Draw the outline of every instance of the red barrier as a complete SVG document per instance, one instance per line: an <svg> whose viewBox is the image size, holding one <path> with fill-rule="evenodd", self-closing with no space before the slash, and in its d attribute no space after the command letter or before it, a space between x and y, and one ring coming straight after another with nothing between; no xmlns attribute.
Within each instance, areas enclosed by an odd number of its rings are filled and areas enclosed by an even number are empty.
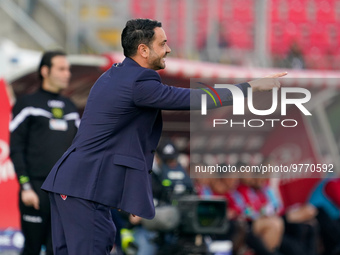
<svg viewBox="0 0 340 255"><path fill-rule="evenodd" d="M20 229L20 219L18 207L18 183L16 179L13 165L9 158L9 127L11 106L10 103L6 88L6 84L4 80L0 78L0 195L0 230L6 229L10 227L16 229Z"/></svg>

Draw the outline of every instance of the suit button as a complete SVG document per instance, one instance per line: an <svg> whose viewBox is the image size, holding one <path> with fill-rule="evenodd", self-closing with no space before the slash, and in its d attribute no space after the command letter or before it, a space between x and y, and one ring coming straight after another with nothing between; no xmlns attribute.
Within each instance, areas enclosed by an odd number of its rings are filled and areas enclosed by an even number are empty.
<svg viewBox="0 0 340 255"><path fill-rule="evenodd" d="M153 174L151 173L154 171L150 170L148 172L149 174Z"/></svg>

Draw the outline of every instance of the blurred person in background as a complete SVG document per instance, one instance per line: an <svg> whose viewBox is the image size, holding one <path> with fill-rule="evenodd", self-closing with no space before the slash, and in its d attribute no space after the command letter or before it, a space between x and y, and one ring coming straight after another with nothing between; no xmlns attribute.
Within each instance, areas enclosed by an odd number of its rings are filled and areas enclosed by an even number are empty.
<svg viewBox="0 0 340 255"><path fill-rule="evenodd" d="M134 217L130 215L128 217L128 222L131 224L127 224L122 232L124 248L125 251L131 250L135 248L133 254L140 255L169 254L175 254L180 248L176 243L176 238L172 231L174 229L168 230L164 230L161 225L165 223L160 220L161 217L167 221L171 219L165 216L173 211L165 211L172 206L172 202L183 195L193 194L194 190L192 181L180 163L178 159L179 154L178 150L174 144L170 139L163 139L160 143L156 151L151 177L152 179L152 189L155 207L156 207L156 217L152 220L154 224L159 226L159 230L150 230L143 226L143 218L136 216ZM126 233L132 233L129 235Z"/></svg>
<svg viewBox="0 0 340 255"><path fill-rule="evenodd" d="M298 254L312 255L319 254L331 254L333 255L340 254L340 247L339 243L340 235L340 195L340 182L338 178L332 179L321 179L312 191L306 203L300 203L294 204L288 207L284 207L278 195L279 202L272 200L273 195L269 195L270 187L267 180L262 178L256 178L253 187L257 193L261 193L265 194L266 199L264 199L266 206L277 207L278 204L281 209L276 210L285 222L285 231L282 248L285 252L290 251L288 254L296 254L289 250L293 249ZM272 159L268 158L261 164L265 165L269 163ZM271 162L271 166L276 163Z"/></svg>
<svg viewBox="0 0 340 255"><path fill-rule="evenodd" d="M52 247L50 209L48 194L40 189L42 184L55 163L67 149L70 145L76 133L79 122L79 115L76 107L71 101L60 94L62 90L67 88L71 76L69 63L64 52L58 51L48 51L43 54L38 70L38 74L41 82L41 86L35 93L24 96L18 99L13 108L12 112L13 118L10 124L10 156L13 162L20 186L19 205L21 216L21 226L25 241L22 255L39 255L43 244L46 248L46 254L49 255L53 254Z"/></svg>
<svg viewBox="0 0 340 255"><path fill-rule="evenodd" d="M172 141L168 140L163 140L160 144L157 149L157 154L160 159L158 167L159 167L158 177L160 182L162 185L162 200L171 202L172 199L176 199L176 197L181 196L187 194L194 194L194 187L193 183L188 174L181 164L179 163L178 158L179 154L178 150Z"/></svg>
<svg viewBox="0 0 340 255"><path fill-rule="evenodd" d="M174 219L169 215L176 212L172 210L175 210L174 204L176 204L178 199L186 195L194 194L194 185L187 172L179 161L179 153L178 149L171 139L163 138L160 142L156 150L155 164L153 168L152 181L153 193L156 209L156 216L154 220L159 222L159 225L164 224L160 219L163 218L168 222ZM157 234L157 240L154 235L153 243L157 245L157 254L162 255L177 254L183 249L178 242L180 239L185 240L186 235L177 230L176 220L173 220L173 226L160 228Z"/></svg>
<svg viewBox="0 0 340 255"><path fill-rule="evenodd" d="M198 196L203 197L209 197L213 196L213 193L211 187L211 183L213 179L210 179L210 176L211 177L209 172L204 172L206 173L201 172L203 173L200 173L200 178L197 178L193 179L194 183L195 190ZM195 166L193 163L190 167L190 171L195 171ZM202 166L206 166L206 164L202 162L198 163Z"/></svg>
<svg viewBox="0 0 340 255"><path fill-rule="evenodd" d="M305 69L306 64L305 63L304 56L302 51L301 48L297 42L293 42L286 57L284 61L284 67L287 67L293 69Z"/></svg>
<svg viewBox="0 0 340 255"><path fill-rule="evenodd" d="M226 198L227 202L227 217L231 226L226 236L226 237L234 242L234 252L238 252L250 248L257 254L262 255L279 255L278 250L280 246L283 233L283 223L279 218L273 217L260 217L259 212L255 210L243 193L243 190L240 191L238 187L247 184L253 183L253 179L249 177L247 172L245 178L238 178L237 174L233 173L228 173L227 178L220 178L212 179L212 188L214 195ZM244 162L238 162L236 166L239 170L241 166L245 166Z"/></svg>
<svg viewBox="0 0 340 255"><path fill-rule="evenodd" d="M232 60L231 59L226 50L228 49L230 45L228 32L225 27L221 23L217 22L215 22L210 34L208 34L200 47L200 52L201 56L200 57L202 61L216 62L219 63L228 63Z"/></svg>
<svg viewBox="0 0 340 255"><path fill-rule="evenodd" d="M320 236L323 246L323 254L339 255L340 253L340 189L340 178L327 178L320 181L312 191L309 199L309 203L317 208L318 212L316 216L316 219L318 223Z"/></svg>
<svg viewBox="0 0 340 255"><path fill-rule="evenodd" d="M284 223L284 232L279 250L282 254L291 255L315 255L317 250L316 245L316 230L314 222L317 211L314 206L306 204L298 204L291 208L283 208L283 206L279 196L277 196L270 185L269 181L270 173L264 175L261 173L254 173L254 178L251 184L251 189L253 190L253 194L260 203L260 213L261 217L280 217Z"/></svg>

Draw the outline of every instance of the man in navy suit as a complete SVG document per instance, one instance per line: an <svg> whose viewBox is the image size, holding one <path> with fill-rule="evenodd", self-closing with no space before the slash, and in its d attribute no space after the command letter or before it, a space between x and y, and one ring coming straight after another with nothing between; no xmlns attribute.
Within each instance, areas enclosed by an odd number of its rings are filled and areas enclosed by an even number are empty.
<svg viewBox="0 0 340 255"><path fill-rule="evenodd" d="M113 207L147 219L153 218L155 213L151 185L151 171L154 154L162 132L162 125L161 110L190 110L190 101L200 107L200 100L203 90L195 90L173 87L162 84L160 77L155 70L164 69L166 55L172 51L167 44L167 39L160 22L144 19L129 20L122 33L122 45L126 59L121 64L115 64L98 79L91 90L78 132L71 146L54 166L44 183L42 189L50 192L52 217L53 246L55 255L95 254L109 254L113 244L116 229L111 219L110 208ZM247 87L252 86L254 90L269 90L280 85L277 79L286 73L274 75L268 78L237 85L246 95ZM218 90L224 105L232 104L232 93L226 89ZM208 101L208 106L214 103Z"/></svg>

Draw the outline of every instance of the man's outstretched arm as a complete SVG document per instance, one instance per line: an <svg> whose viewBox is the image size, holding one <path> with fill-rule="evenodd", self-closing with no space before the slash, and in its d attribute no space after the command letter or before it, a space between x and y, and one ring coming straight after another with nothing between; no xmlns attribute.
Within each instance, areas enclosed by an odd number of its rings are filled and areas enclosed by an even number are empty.
<svg viewBox="0 0 340 255"><path fill-rule="evenodd" d="M133 97L134 101L137 106L155 108L167 110L181 110L200 109L201 105L201 95L206 93L205 91L198 89L194 89L180 88L166 85L162 83L158 73L150 69L146 69L137 80L135 85ZM253 91L268 91L274 88L279 88L280 86L279 78L288 74L285 72L283 73L279 73L267 76L266 77L245 83L234 85L239 87L245 96L247 95L247 88L252 87ZM228 89L225 89L216 89L216 91L219 95L224 106L232 104L233 100L232 92ZM207 108L216 108L215 103L212 98L207 97ZM212 93L208 88L207 90Z"/></svg>

